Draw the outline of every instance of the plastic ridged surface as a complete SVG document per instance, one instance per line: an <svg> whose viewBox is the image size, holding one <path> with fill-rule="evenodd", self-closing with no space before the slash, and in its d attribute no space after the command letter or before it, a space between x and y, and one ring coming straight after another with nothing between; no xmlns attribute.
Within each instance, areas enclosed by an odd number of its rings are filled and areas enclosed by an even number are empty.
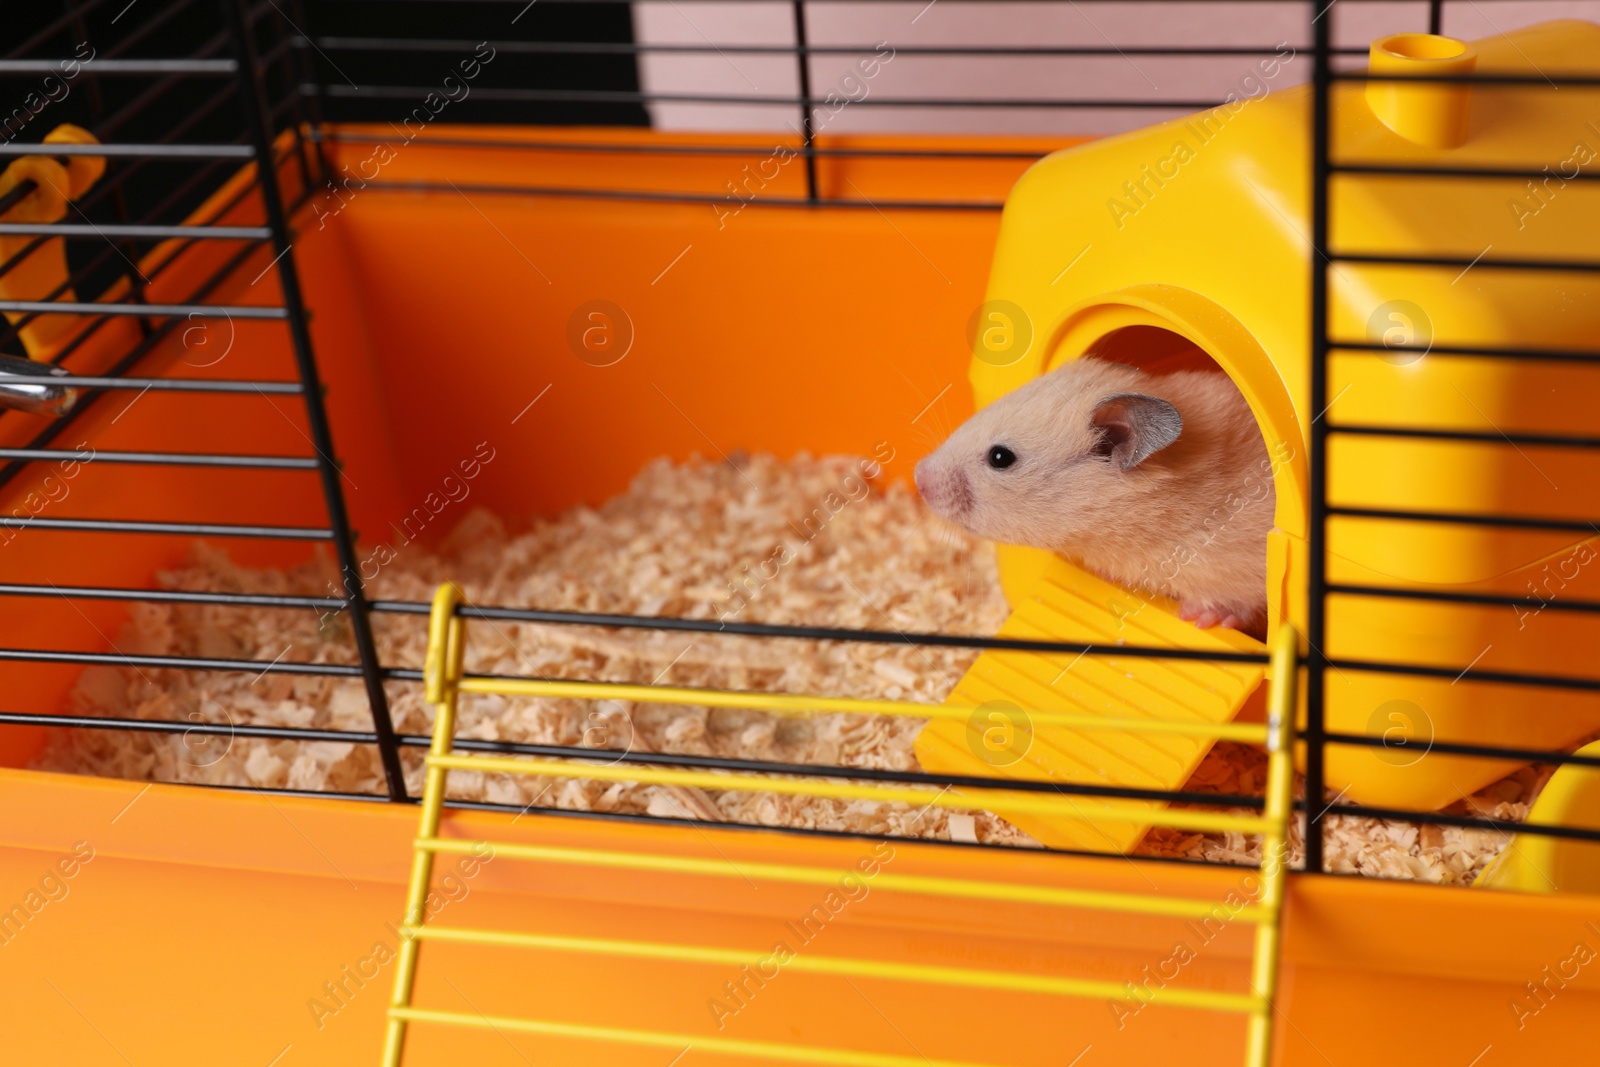
<svg viewBox="0 0 1600 1067"><path fill-rule="evenodd" d="M1213 743L1206 738L1140 735L1112 730L1079 730L1029 724L1029 711L1064 712L1221 724L1231 721L1260 683L1265 671L1260 665L988 651L981 655L949 696L947 703L993 707L972 721L930 721L914 746L924 769L936 772L1168 790L1180 789ZM1000 635L1224 652L1265 651L1263 644L1228 629L1201 631L1176 617L1166 600L1139 598L1060 559L1051 565L1001 629ZM1048 846L1126 852L1139 843L1149 826L1093 817L1097 801L1087 797L1076 803L1083 819L995 811ZM996 749L985 741L1004 742Z"/></svg>

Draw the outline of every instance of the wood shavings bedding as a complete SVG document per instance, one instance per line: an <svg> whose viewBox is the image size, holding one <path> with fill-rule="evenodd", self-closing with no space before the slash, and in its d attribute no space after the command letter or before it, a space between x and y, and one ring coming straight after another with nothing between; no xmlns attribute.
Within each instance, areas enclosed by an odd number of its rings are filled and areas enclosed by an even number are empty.
<svg viewBox="0 0 1600 1067"><path fill-rule="evenodd" d="M1329 871L1448 885L1468 885L1504 847L1510 835L1497 830L1423 824L1387 819L1329 816L1325 832L1325 866ZM1536 764L1522 768L1462 801L1441 809L1445 814L1490 818L1503 825L1524 822L1532 804L1557 767L1553 764ZM1262 842L1257 835L1195 833L1158 827L1150 831L1137 850L1139 854L1259 865ZM1184 788L1192 792L1240 795L1259 794L1266 777L1267 763L1264 751L1230 742L1217 743ZM1304 854L1304 816L1292 823L1289 837L1291 865L1302 866ZM1303 779L1296 774L1294 795L1303 799ZM1329 805L1342 798L1330 790L1323 801Z"/></svg>
<svg viewBox="0 0 1600 1067"><path fill-rule="evenodd" d="M766 455L734 456L731 462L651 463L627 491L597 509L578 507L514 535L488 512L472 511L436 549L406 544L368 585L373 599L428 601L440 581L456 580L473 603L890 630L993 634L1008 614L989 547L933 519L904 484L877 489L861 476L869 461L800 455L787 463ZM973 650L470 622L467 669L474 672L888 698L938 703L977 656ZM917 771L912 743L924 719L845 715L778 717L756 712L605 701L473 697L462 703L459 736L479 739ZM451 796L500 803L1031 846L1037 843L995 815L871 802L570 779L541 779L454 772ZM381 793L383 773L371 744L60 729L34 764L39 768L136 779ZM360 679L93 667L85 670L69 700L72 714L343 730L371 729ZM116 643L124 653L354 663L347 620L313 611L137 604ZM1469 882L1504 842L1493 832L1341 817L1333 821L1328 850L1332 869L1444 883ZM243 568L215 548L197 543L184 566L159 576L162 588L327 596L337 571L325 557L289 571ZM1249 746L1218 744L1185 788L1201 792L1258 794L1265 779L1265 756ZM1236 834L1203 835L1156 829L1137 850L1143 854L1254 863L1260 840ZM1471 798L1476 809L1499 820L1520 821L1551 769L1527 768ZM423 617L378 615L375 634L384 663L420 667L426 642ZM432 717L417 685L389 683L390 710L400 733L428 734ZM403 749L409 791L421 792L421 751Z"/></svg>

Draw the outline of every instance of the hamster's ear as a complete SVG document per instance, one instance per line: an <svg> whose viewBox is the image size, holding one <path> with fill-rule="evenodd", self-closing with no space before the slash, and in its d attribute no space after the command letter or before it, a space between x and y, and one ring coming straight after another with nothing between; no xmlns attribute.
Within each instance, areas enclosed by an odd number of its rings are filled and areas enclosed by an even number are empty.
<svg viewBox="0 0 1600 1067"><path fill-rule="evenodd" d="M1091 426L1100 434L1094 449L1095 454L1109 457L1124 470L1133 468L1151 455L1176 441L1182 431L1182 419L1176 408L1165 400L1142 394L1128 393L1104 397L1091 412Z"/></svg>

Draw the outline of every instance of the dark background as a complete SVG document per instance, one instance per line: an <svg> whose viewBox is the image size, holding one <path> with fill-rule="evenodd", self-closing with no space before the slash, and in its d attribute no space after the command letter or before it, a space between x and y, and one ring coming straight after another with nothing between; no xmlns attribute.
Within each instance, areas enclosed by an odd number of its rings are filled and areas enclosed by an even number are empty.
<svg viewBox="0 0 1600 1067"><path fill-rule="evenodd" d="M257 23L257 54L273 59L266 73L272 102L287 101L315 77L330 90L305 103L330 121L399 121L411 112L484 40L498 46L493 62L482 67L467 98L449 103L448 122L648 126L644 106L633 101L489 100L482 89L637 93L639 86L627 3L428 0L252 0L264 11ZM0 73L0 137L9 142L35 143L63 121L86 127L108 142L247 143L241 108L229 76L99 75L90 61L62 97L58 81L48 87L58 99L33 112L24 101L44 99L46 73ZM232 57L232 46L217 0L113 0L66 4L47 2L6 4L0 48L8 58L66 59L87 40L97 58ZM111 161L102 180L67 221L178 223L238 168L238 160ZM120 241L118 250L96 239L66 241L80 299L91 299L124 274L152 242ZM596 54L520 53L503 45L535 41L582 42L624 46ZM281 47L293 24L306 32L318 48ZM299 107L290 103L276 117L280 129L303 117ZM0 345L0 351L23 354L14 338ZM378 38L392 44L379 50L370 46Z"/></svg>

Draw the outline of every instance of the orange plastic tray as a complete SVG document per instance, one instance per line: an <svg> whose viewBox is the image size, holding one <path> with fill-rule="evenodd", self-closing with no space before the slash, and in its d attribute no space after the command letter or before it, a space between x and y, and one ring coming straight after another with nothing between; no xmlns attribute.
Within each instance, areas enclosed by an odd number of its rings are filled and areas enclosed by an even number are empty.
<svg viewBox="0 0 1600 1067"><path fill-rule="evenodd" d="M898 477L968 410L966 321L981 300L998 219L994 213L749 206L723 226L708 205L498 196L472 187L515 183L620 187L640 174L634 157L489 152L416 143L383 168L383 182L452 179L468 193L362 189L332 218L300 213L294 251L303 273L356 526L379 531L433 491L446 466L488 440L498 457L474 485L475 500L513 518L606 499L651 458L736 450L867 452L889 440ZM377 1061L391 973L380 958L400 913L416 809L382 804L268 797L0 770L0 1002L5 1005L4 1059L16 1063L346 1065ZM1599 1003L1595 968L1582 968L1541 1005L1528 991L1583 944L1600 945L1600 901L1317 877L1290 887L1280 1063L1538 1064L1582 1057ZM724 1025L737 1036L1026 1065L1234 1064L1243 1048L1241 1020L1153 1005L1130 1018L1101 1003L932 990L781 974ZM870 896L846 908L821 933L827 952L1110 978L1243 989L1247 937L1229 927L1205 941L1180 922ZM609 876L493 861L460 882L451 922L762 948L819 901L801 889ZM417 1003L717 1034L710 1002L736 974L429 946ZM289 494L284 476L173 476L86 466L60 514L320 522L315 486ZM738 830L681 830L592 819L457 813L446 824L461 835L849 867L873 844ZM258 451L302 451L297 406L245 398L195 403L149 393L113 423L127 398L103 404L81 431L97 448L211 447L245 438ZM898 844L889 865L898 871L1215 896L1248 889L1250 872ZM26 532L0 550L0 580L145 585L187 548L179 539ZM410 1063L666 1065L656 1052L417 1027ZM0 617L0 645L104 650L124 614L120 605L11 599ZM1002 197L1021 163L948 171L837 161L868 196ZM281 328L240 325L227 357L208 369L175 341L150 361L192 374L290 376ZM627 357L610 368L583 363L567 347L568 322L578 305L602 298L626 309L637 334ZM0 694L12 710L56 711L78 668L0 664ZM219 302L273 302L263 251L209 298ZM714 189L740 165L717 157L675 159L675 179ZM221 250L199 247L150 296L184 296ZM25 767L43 731L0 730L5 764ZM291 562L305 550L229 545L247 562ZM79 365L107 359L128 341L110 333ZM0 440L22 439L37 425L7 415ZM335 162L360 163L369 148L342 144ZM1198 957L1173 971L1175 947L1187 941ZM556 138L570 131L508 131L499 136ZM679 1064L730 1064L689 1050Z"/></svg>

